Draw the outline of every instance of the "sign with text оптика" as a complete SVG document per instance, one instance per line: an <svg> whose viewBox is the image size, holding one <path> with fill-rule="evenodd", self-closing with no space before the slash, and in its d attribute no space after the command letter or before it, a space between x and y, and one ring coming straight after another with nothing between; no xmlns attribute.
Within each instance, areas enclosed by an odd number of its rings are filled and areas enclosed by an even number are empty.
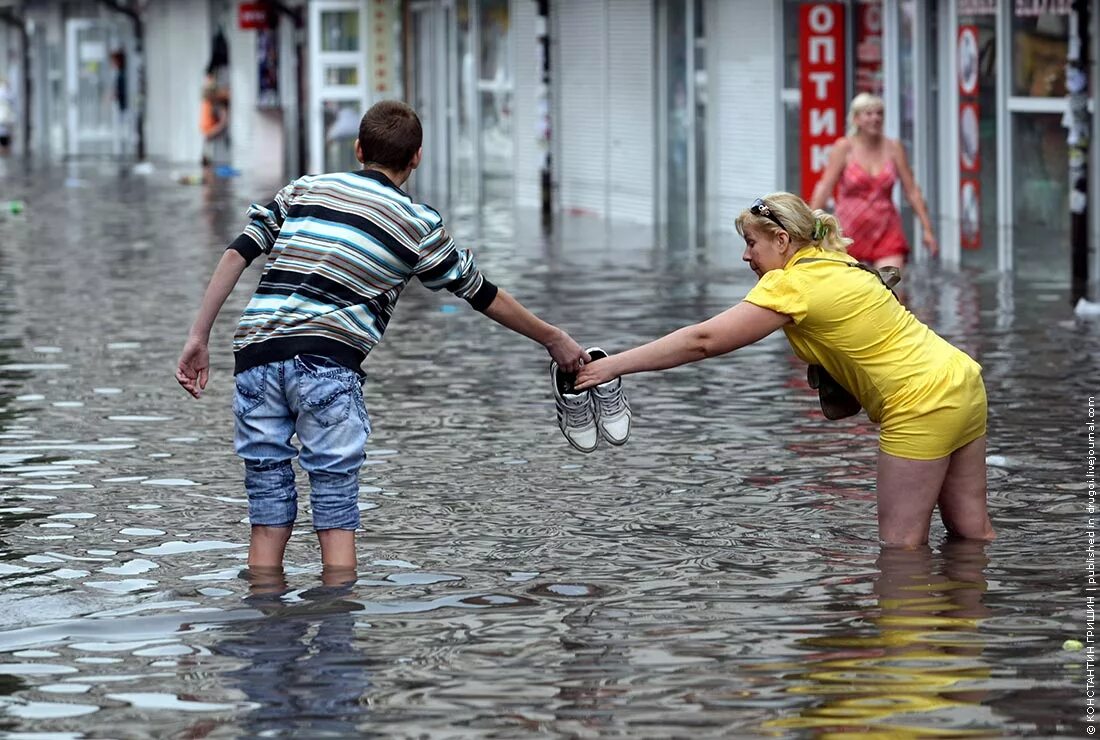
<svg viewBox="0 0 1100 740"><path fill-rule="evenodd" d="M832 145L843 132L845 116L845 29L844 6L839 3L806 3L800 7L800 52L801 106L800 120L802 197L809 200L818 181L824 172Z"/></svg>

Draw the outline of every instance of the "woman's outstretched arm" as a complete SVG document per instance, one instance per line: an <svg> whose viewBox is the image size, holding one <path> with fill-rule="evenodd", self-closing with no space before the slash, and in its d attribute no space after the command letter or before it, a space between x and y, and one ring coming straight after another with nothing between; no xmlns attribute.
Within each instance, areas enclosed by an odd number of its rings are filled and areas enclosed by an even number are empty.
<svg viewBox="0 0 1100 740"><path fill-rule="evenodd" d="M575 387L579 390L603 383L622 375L640 372L667 369L703 359L721 355L760 340L791 321L789 316L744 301L728 310L703 322L682 328L649 343L586 365L578 373Z"/></svg>

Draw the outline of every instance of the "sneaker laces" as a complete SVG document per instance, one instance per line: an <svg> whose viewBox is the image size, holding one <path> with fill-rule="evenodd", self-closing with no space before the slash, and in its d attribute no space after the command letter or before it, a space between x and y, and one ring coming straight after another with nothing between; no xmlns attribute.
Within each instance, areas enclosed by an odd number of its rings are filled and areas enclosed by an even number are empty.
<svg viewBox="0 0 1100 740"><path fill-rule="evenodd" d="M593 409L584 396L565 395L558 405L559 418L563 418L568 428L584 428L595 421Z"/></svg>
<svg viewBox="0 0 1100 740"><path fill-rule="evenodd" d="M616 387L608 389L604 389L598 386L594 389L601 405L601 412L610 416L614 416L629 408L620 380L616 383Z"/></svg>

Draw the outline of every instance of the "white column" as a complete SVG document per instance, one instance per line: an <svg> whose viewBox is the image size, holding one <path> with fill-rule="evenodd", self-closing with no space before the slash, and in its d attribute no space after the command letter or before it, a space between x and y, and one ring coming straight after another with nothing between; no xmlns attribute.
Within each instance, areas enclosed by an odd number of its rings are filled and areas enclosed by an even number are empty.
<svg viewBox="0 0 1100 740"><path fill-rule="evenodd" d="M940 7L940 37L938 45L940 52L939 64L941 85L940 116L941 167L940 210L943 215L941 233L937 235L941 250L941 263L946 267L957 269L961 258L959 211L960 174L959 169L959 102L957 48L957 0L946 0Z"/></svg>
<svg viewBox="0 0 1100 740"><path fill-rule="evenodd" d="M1013 210L1013 164L1011 159L1012 141L1012 118L1008 108L1008 102L1013 71L1012 45L1013 41L1010 13L1006 3L997 4L996 29L996 41L999 52L996 56L996 110L997 132L996 142L997 182L997 201L998 215L996 223L996 244L998 255L998 266L1001 271L1012 271L1014 262L1012 230L1014 225Z"/></svg>
<svg viewBox="0 0 1100 740"><path fill-rule="evenodd" d="M539 106L542 70L539 61L538 28L539 18L535 0L511 0L510 9L511 58L513 83L512 130L514 144L513 175L515 205L522 208L538 208L541 204L541 169L544 153L539 134L540 113Z"/></svg>

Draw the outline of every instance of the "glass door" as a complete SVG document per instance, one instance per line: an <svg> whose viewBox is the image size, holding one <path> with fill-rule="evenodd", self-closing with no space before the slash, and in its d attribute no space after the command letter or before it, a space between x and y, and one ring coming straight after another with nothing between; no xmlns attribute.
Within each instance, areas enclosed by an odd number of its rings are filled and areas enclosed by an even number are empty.
<svg viewBox="0 0 1100 740"><path fill-rule="evenodd" d="M706 229L706 187L705 154L707 103L705 56L705 37L702 0L664 0L659 7L658 32L660 110L664 111L658 129L660 161L659 174L659 213L661 221L667 225L669 241L695 244Z"/></svg>
<svg viewBox="0 0 1100 740"><path fill-rule="evenodd" d="M424 158L418 170L414 173L410 186L424 199L440 204L450 201L450 147L452 119L452 105L448 52L451 47L452 26L454 22L450 6L426 2L416 2L411 5L412 51L413 56L411 101L421 120L424 132Z"/></svg>
<svg viewBox="0 0 1100 740"><path fill-rule="evenodd" d="M309 19L311 58L311 109L310 168L312 172L348 171L360 169L354 151L360 119L366 110L368 98L367 89L365 14L359 0L319 0L309 4Z"/></svg>
<svg viewBox="0 0 1100 740"><path fill-rule="evenodd" d="M478 104L477 117L480 137L481 181L482 202L510 199L513 194L514 141L512 131L512 110L513 88L511 56L510 8L508 0L481 0L476 4L478 46L477 73Z"/></svg>
<svg viewBox="0 0 1100 740"><path fill-rule="evenodd" d="M116 152L119 136L118 121L115 112L114 87L114 74L110 61L110 54L117 42L113 37L111 27L99 21L74 18L66 23L67 92L68 96L67 151L68 155L108 155Z"/></svg>
<svg viewBox="0 0 1100 740"><path fill-rule="evenodd" d="M1070 10L1068 3L1036 7L1017 3L1011 12L1012 49L1008 104L1009 118L1009 180L1012 184L1011 202L1013 263L1019 274L1064 280L1070 273L1069 203L1067 131L1062 125L1066 109L1066 63L1069 42Z"/></svg>

